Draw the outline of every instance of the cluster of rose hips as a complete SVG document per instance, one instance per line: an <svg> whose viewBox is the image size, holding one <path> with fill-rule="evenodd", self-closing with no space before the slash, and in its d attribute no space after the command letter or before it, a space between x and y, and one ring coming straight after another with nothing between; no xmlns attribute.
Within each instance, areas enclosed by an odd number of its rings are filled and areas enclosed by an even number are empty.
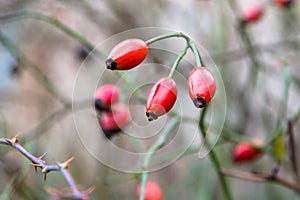
<svg viewBox="0 0 300 200"><path fill-rule="evenodd" d="M97 113L98 120L101 127L105 136L109 139L115 134L119 132L121 128L125 126L129 121L129 109L127 105L119 102L120 95L120 91L117 86L108 84L99 87L96 91L94 96L95 100L95 106Z"/></svg>
<svg viewBox="0 0 300 200"><path fill-rule="evenodd" d="M244 25L249 23L253 23L258 21L263 16L264 10L262 6L256 5L252 7L251 7L247 10L243 12L241 19L241 23ZM274 0L276 4L277 5L284 8L288 8L289 7L293 4L294 0Z"/></svg>
<svg viewBox="0 0 300 200"><path fill-rule="evenodd" d="M107 68L111 70L129 70L139 65L148 56L148 46L146 42L137 38L132 38L123 41L116 45L111 51L106 62ZM170 73L169 76L163 77L154 83L148 95L146 106L146 115L149 121L154 120L170 111L176 102L177 96L177 88L176 83ZM190 97L197 108L202 108L208 104L214 96L216 88L216 82L214 77L210 70L202 66L198 66L191 71L188 78L188 89ZM119 90L114 86L110 85L101 87L96 91L95 98L95 106L97 110L105 113L100 116L99 121L102 128L107 136L111 136L110 132L116 128L116 123L121 117L114 116L121 111L114 110L115 104L113 104L119 100ZM160 188L156 183L147 180L145 187L144 200L162 200L162 192ZM141 191L141 186L139 185L137 189L137 194L140 199ZM108 127L108 124L112 124L113 125ZM120 125L125 125L125 123L121 123ZM109 121L111 123L104 124ZM116 120L112 118L117 117Z"/></svg>
<svg viewBox="0 0 300 200"><path fill-rule="evenodd" d="M148 47L144 40L135 38L131 38L123 41L116 45L111 51L106 61L106 65L108 69L115 70L126 70L131 69L139 65L146 57L148 53ZM146 115L149 121L154 120L163 115L169 112L175 103L177 98L177 87L175 82L173 78L169 76L166 76L157 81L153 86L150 91L147 99L146 108ZM188 86L189 94L194 103L196 107L201 108L208 104L211 100L214 95L216 88L216 82L214 77L210 70L204 67L199 66L193 69L190 74L188 78Z"/></svg>
<svg viewBox="0 0 300 200"><path fill-rule="evenodd" d="M102 129L107 138L110 138L129 122L129 110L127 106L118 102L120 94L119 89L113 85L103 85L96 90L95 97L95 107L99 114L98 119ZM144 61L148 54L148 46L146 42L137 38L131 38L121 42L114 47L109 54L106 64L107 68L111 70L129 70L137 66ZM146 106L146 115L149 121L154 120L170 111L176 102L177 96L177 87L172 74L161 78L153 85L148 95ZM209 103L215 94L216 86L216 82L214 77L210 70L202 66L196 66L190 73L188 79L188 89L190 97L197 108L203 108ZM261 144L254 143L241 142L234 147L233 156L233 160L238 163L251 161L260 157L263 153ZM254 6L244 12L240 19L241 25L257 22L262 16L264 12L263 7L259 6ZM145 187L144 200L163 200L162 192L159 186L155 183L151 181L147 181ZM289 7L293 2L293 0L275 0L276 4L283 7ZM141 186L139 185L137 189L137 194L140 199L141 193Z"/></svg>

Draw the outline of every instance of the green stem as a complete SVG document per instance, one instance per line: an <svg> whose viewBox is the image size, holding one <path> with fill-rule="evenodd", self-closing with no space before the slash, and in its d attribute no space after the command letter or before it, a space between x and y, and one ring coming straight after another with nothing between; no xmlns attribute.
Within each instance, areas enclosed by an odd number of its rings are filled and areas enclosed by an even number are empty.
<svg viewBox="0 0 300 200"><path fill-rule="evenodd" d="M29 70L33 75L49 93L64 105L68 104L68 101L59 93L57 88L56 88L45 74L27 58L25 54L19 50L17 46L3 33L0 30L0 43L2 43L14 58L24 64L24 66L28 68Z"/></svg>
<svg viewBox="0 0 300 200"><path fill-rule="evenodd" d="M37 11L31 10L21 10L7 15L1 16L0 17L0 21L8 21L16 19L30 18L46 22L46 23L50 24L59 29L65 33L69 36L77 41L90 50L101 60L105 60L106 59L106 55L97 49L95 47L92 43L87 40L84 36L65 25L57 19L56 18ZM132 89L134 88L131 80L130 80L125 76L123 76L123 73L119 71L116 71L116 74L124 80ZM140 91L138 89L136 93L140 95Z"/></svg>
<svg viewBox="0 0 300 200"><path fill-rule="evenodd" d="M262 69L261 65L256 56L256 53L254 47L250 38L250 37L245 29L247 27L243 26L240 30L240 34L243 40L249 55L252 62L253 69L252 70L252 75L254 79L253 78L254 82L257 78L259 68L260 69Z"/></svg>
<svg viewBox="0 0 300 200"><path fill-rule="evenodd" d="M262 67L261 64L257 58L256 53L254 46L246 29L247 27L248 26L244 24L240 24L238 28L238 31L246 48L247 52L248 53L252 63L251 77L253 77L253 83L256 83L257 78L258 74L258 70L263 68ZM229 4L233 13L238 20L240 20L240 19L237 13L241 12L240 11L238 6L235 0L229 0Z"/></svg>
<svg viewBox="0 0 300 200"><path fill-rule="evenodd" d="M278 118L277 124L280 124L281 121L286 119L287 109L289 90L291 76L290 78L290 70L288 65L284 65L283 68L282 74L283 86L282 95L278 113L279 117Z"/></svg>
<svg viewBox="0 0 300 200"><path fill-rule="evenodd" d="M212 162L216 170L220 181L222 186L227 200L232 200L232 196L227 183L224 176L220 173L221 171L221 164L217 157L215 150L212 148L208 140L206 139L205 143L210 150L211 148L211 151L209 155ZM205 107L202 112L200 116L199 123L200 132L201 132L204 140L207 134L205 127L204 120L207 108L208 107Z"/></svg>
<svg viewBox="0 0 300 200"><path fill-rule="evenodd" d="M269 145L271 145L279 135L283 133L287 133L287 126L285 120L286 122L287 114L288 95L289 93L288 92L290 84L290 71L289 67L285 62L285 66L284 64L282 74L283 86L282 95L280 104L278 112L277 126L271 135L271 137L266 146Z"/></svg>
<svg viewBox="0 0 300 200"><path fill-rule="evenodd" d="M175 77L174 76L174 74L177 69L180 62L186 54L188 49L189 49L189 45L186 45L186 46L182 51L175 61L168 76L171 78Z"/></svg>
<svg viewBox="0 0 300 200"><path fill-rule="evenodd" d="M106 57L101 51L97 50L93 44L87 40L84 36L65 25L57 19L55 17L47 15L37 11L31 10L19 10L19 11L3 16L0 17L0 20L11 20L15 18L17 19L20 18L31 18L42 21L46 22L53 25L67 34L78 41L87 48L92 51L102 59L105 59Z"/></svg>
<svg viewBox="0 0 300 200"><path fill-rule="evenodd" d="M196 65L199 66L205 66L202 59L200 54L192 39L187 35L181 32L176 32L178 33L173 33L169 34L161 35L150 39L145 42L148 46L149 45L155 42L165 39L175 37L179 37L184 38L189 46L189 47L192 51L195 57L196 61Z"/></svg>
<svg viewBox="0 0 300 200"><path fill-rule="evenodd" d="M176 125L180 122L180 118L178 117L174 118L172 120L167 126L164 130L160 137L156 141L150 148L147 153L144 160L142 168L142 174L141 187L141 191L140 200L144 200L145 196L145 189L146 183L148 176L148 169L151 159L153 155L156 151L157 150L163 146L168 136Z"/></svg>
<svg viewBox="0 0 300 200"><path fill-rule="evenodd" d="M147 46L155 42L165 39L175 37L185 37L183 36L184 34L180 32L176 32L178 33L174 33L162 35L152 38L144 42L148 45ZM187 40L190 38L186 39Z"/></svg>

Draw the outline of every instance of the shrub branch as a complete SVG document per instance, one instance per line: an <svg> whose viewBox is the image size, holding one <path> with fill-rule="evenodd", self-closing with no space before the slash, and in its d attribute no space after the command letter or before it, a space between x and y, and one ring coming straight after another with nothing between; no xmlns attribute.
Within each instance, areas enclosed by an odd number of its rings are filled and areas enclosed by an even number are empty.
<svg viewBox="0 0 300 200"><path fill-rule="evenodd" d="M17 150L18 151L29 160L32 162L31 165L34 166L36 172L37 168L41 168L42 172L44 175L44 180L46 180L46 177L49 172L53 171L57 171L61 173L69 185L72 192L72 196L71 197L75 199L87 200L88 198L88 194L84 192L80 192L68 168L70 164L74 158L72 157L66 161L62 163L56 162L56 164L50 165L47 164L45 160L43 160L43 158L46 154L45 152L41 157L37 157L33 155L24 148L18 141L18 136L15 136L15 137L11 139L5 138L0 138L0 144L8 145L9 146Z"/></svg>

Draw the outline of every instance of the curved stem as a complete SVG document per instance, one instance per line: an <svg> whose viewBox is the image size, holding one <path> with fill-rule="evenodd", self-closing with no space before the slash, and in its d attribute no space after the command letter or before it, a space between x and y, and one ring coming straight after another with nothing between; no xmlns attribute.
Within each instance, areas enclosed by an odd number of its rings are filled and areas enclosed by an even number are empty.
<svg viewBox="0 0 300 200"><path fill-rule="evenodd" d="M142 168L142 174L141 187L141 191L140 200L144 200L145 196L145 191L146 183L148 176L148 170L149 164L153 155L156 151L157 150L163 146L168 136L171 132L174 127L180 122L180 118L178 117L174 118L172 120L164 130L160 137L156 141L150 148L147 153L144 160Z"/></svg>
<svg viewBox="0 0 300 200"><path fill-rule="evenodd" d="M17 19L20 18L32 18L38 20L43 21L56 27L64 32L68 35L80 42L84 46L98 55L101 59L105 59L106 57L101 51L97 50L93 44L87 40L84 36L70 28L61 22L53 16L50 16L38 11L30 10L20 10L4 16L0 16L0 20L11 20L15 18Z"/></svg>
<svg viewBox="0 0 300 200"><path fill-rule="evenodd" d="M155 42L165 39L175 37L184 37L181 35L184 35L180 32L176 32L178 33L174 33L162 35L152 38L144 42L148 45L147 46Z"/></svg>
<svg viewBox="0 0 300 200"><path fill-rule="evenodd" d="M58 90L58 89L40 69L40 68L32 63L23 52L19 50L19 49L5 34L0 31L0 42L9 52L14 58L24 64L25 67L27 67L36 79L51 95L64 105L68 104L68 100L67 100L62 96Z"/></svg>
<svg viewBox="0 0 300 200"><path fill-rule="evenodd" d="M186 54L189 47L189 45L186 45L186 46L182 51L175 61L168 76L171 78L175 77L174 76L174 74L176 70L177 69L180 62Z"/></svg>
<svg viewBox="0 0 300 200"><path fill-rule="evenodd" d="M189 47L192 51L195 57L196 61L196 65L199 66L205 66L203 62L200 54L192 39L187 35L181 32L176 32L178 33L173 33L169 34L161 35L150 39L145 42L148 46L149 45L155 42L165 39L175 37L180 37L184 38L189 46Z"/></svg>
<svg viewBox="0 0 300 200"><path fill-rule="evenodd" d="M232 200L232 196L227 183L224 176L220 173L222 168L221 167L220 161L218 159L216 153L212 147L211 149L211 146L208 140L206 140L205 143L211 151L209 155L212 162L216 170L220 181L222 186L227 200ZM205 107L202 112L200 116L199 123L199 127L200 131L202 134L203 138L205 138L207 133L205 127L204 120L207 108L208 107Z"/></svg>
<svg viewBox="0 0 300 200"><path fill-rule="evenodd" d="M205 65L200 55L200 54L193 41L191 41L193 40L189 41L190 48L191 48L195 56L196 61L196 65L200 67L200 66L205 67Z"/></svg>

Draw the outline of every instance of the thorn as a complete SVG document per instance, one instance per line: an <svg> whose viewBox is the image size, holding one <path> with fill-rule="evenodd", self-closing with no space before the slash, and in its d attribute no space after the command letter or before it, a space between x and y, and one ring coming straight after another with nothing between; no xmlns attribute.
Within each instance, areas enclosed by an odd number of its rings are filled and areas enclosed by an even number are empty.
<svg viewBox="0 0 300 200"><path fill-rule="evenodd" d="M93 186L91 187L81 193L85 193L83 194L88 195L92 193L95 189L95 187Z"/></svg>
<svg viewBox="0 0 300 200"><path fill-rule="evenodd" d="M61 167L65 169L67 169L68 168L70 163L74 160L74 157L69 158L68 160L61 164Z"/></svg>
<svg viewBox="0 0 300 200"><path fill-rule="evenodd" d="M28 163L34 167L35 174L37 171L37 167L41 167L41 165L40 164L30 163Z"/></svg>
<svg viewBox="0 0 300 200"><path fill-rule="evenodd" d="M35 167L41 167L41 165L40 164L30 163L29 164Z"/></svg>
<svg viewBox="0 0 300 200"><path fill-rule="evenodd" d="M46 182L46 179L47 173L44 173L44 182Z"/></svg>
<svg viewBox="0 0 300 200"><path fill-rule="evenodd" d="M46 156L47 152L46 152L39 157L41 159L42 159Z"/></svg>
<svg viewBox="0 0 300 200"><path fill-rule="evenodd" d="M31 165L35 167L41 167L41 164L29 163Z"/></svg>
<svg viewBox="0 0 300 200"><path fill-rule="evenodd" d="M19 139L18 141L18 133L12 140L12 144L18 143Z"/></svg>
<svg viewBox="0 0 300 200"><path fill-rule="evenodd" d="M3 138L7 143L11 145L12 143L12 141L11 140L7 138Z"/></svg>

